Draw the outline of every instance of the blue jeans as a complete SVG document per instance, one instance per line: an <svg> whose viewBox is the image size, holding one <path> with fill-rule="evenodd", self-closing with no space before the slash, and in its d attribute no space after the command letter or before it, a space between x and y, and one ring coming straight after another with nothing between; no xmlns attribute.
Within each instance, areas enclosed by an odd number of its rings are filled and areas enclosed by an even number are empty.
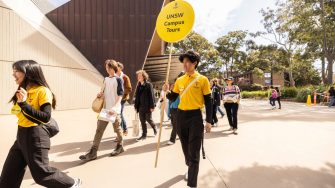
<svg viewBox="0 0 335 188"><path fill-rule="evenodd" d="M221 115L222 116L224 116L225 115L221 108L220 107L219 105L217 109L218 111Z"/></svg>
<svg viewBox="0 0 335 188"><path fill-rule="evenodd" d="M121 126L123 130L123 131L127 131L127 126L123 113L124 108L126 101L121 101Z"/></svg>
<svg viewBox="0 0 335 188"><path fill-rule="evenodd" d="M335 101L335 96L331 96L330 98L329 107L332 107L334 105Z"/></svg>

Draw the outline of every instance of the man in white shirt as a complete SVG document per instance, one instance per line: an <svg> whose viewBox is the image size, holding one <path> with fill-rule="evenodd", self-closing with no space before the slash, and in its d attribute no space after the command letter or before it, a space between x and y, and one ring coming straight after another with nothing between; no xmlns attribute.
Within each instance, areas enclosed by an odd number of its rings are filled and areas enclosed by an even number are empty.
<svg viewBox="0 0 335 188"><path fill-rule="evenodd" d="M117 66L117 62L113 60L106 60L105 64L106 70L110 76L105 78L103 91L98 94L98 97L104 97L104 104L103 108L108 111L109 115L115 117L115 121L111 123L113 123L113 127L114 131L117 135L117 145L114 151L109 156L114 156L118 155L124 151L123 144L123 137L121 127L120 125L121 121L121 102L124 91L122 81L116 74L117 70L118 70ZM102 137L106 128L109 123L109 121L102 120L98 120L96 133L94 138L92 146L88 153L79 157L81 160L88 161L95 160L97 157L97 151L99 147Z"/></svg>

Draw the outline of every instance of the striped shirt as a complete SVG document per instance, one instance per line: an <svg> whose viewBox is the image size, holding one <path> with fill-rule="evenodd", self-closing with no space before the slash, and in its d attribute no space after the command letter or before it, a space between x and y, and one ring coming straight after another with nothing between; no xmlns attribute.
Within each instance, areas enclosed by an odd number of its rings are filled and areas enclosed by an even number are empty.
<svg viewBox="0 0 335 188"><path fill-rule="evenodd" d="M224 87L223 94L223 100L227 102L237 102L237 101L240 97L240 90L238 86L234 85L230 88L228 86Z"/></svg>

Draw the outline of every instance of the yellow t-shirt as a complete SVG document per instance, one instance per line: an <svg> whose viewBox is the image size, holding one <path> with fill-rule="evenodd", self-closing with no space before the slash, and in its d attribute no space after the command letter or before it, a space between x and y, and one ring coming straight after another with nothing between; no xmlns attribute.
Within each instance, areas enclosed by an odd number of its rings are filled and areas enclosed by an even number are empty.
<svg viewBox="0 0 335 188"><path fill-rule="evenodd" d="M199 79L184 93L182 98L180 99L180 103L178 107L181 110L195 110L200 109L204 107L204 95L207 95L211 93L210 84L208 78L202 75L197 72L195 72L192 76L186 75L186 74L179 78L177 80L173 89L174 94L175 93L182 94L183 92L191 82L199 76Z"/></svg>
<svg viewBox="0 0 335 188"><path fill-rule="evenodd" d="M37 110L40 110L40 108L42 105L47 103L52 104L52 101L53 97L51 91L47 88L43 86L38 86L30 89L26 92L28 93L26 102L33 108ZM12 113L15 113L18 118L18 125L22 127L28 127L37 126L37 124L32 122L24 116L23 111L21 110L17 110L21 108L17 105L19 104L15 104L12 110Z"/></svg>

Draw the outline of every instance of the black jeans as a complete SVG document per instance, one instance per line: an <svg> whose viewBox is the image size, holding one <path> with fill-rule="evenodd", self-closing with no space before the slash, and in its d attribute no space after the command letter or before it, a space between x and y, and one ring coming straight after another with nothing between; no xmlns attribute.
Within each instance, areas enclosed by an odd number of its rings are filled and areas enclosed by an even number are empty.
<svg viewBox="0 0 335 188"><path fill-rule="evenodd" d="M177 117L178 109L172 109L170 110L171 116L172 132L171 131L170 141L174 143L175 143L176 139L177 131Z"/></svg>
<svg viewBox="0 0 335 188"><path fill-rule="evenodd" d="M204 127L203 122L202 115L200 110L192 110L186 111L178 110L177 117L178 118L177 123L177 132L181 142L182 148L184 155L186 164L188 167L188 186L193 187L197 187L197 181L199 169L200 157L200 152L204 131Z"/></svg>
<svg viewBox="0 0 335 188"><path fill-rule="evenodd" d="M147 111L140 110L139 112L139 116L142 128L142 136L147 136L147 127L146 122L148 122L151 126L153 129L155 133L156 131L156 126L152 119L152 112L145 112Z"/></svg>
<svg viewBox="0 0 335 188"><path fill-rule="evenodd" d="M219 105L213 104L212 120L211 124L213 125L218 122L217 114L218 106Z"/></svg>
<svg viewBox="0 0 335 188"><path fill-rule="evenodd" d="M33 178L36 183L42 186L50 188L68 188L73 186L74 180L68 176L64 173L55 168L49 167L49 163L48 154L50 147L50 139L46 131L40 126L26 128L20 127L18 128L17 139L14 143L9 152L2 170L0 182L0 188L19 188L23 179L27 165L31 172Z"/></svg>
<svg viewBox="0 0 335 188"><path fill-rule="evenodd" d="M279 103L279 108L281 108L281 97L277 97L278 105Z"/></svg>
<svg viewBox="0 0 335 188"><path fill-rule="evenodd" d="M217 107L219 114L220 112L221 116L224 116L225 115L223 111L221 109L219 105L218 108Z"/></svg>
<svg viewBox="0 0 335 188"><path fill-rule="evenodd" d="M227 116L230 126L231 127L234 129L237 129L238 128L237 123L238 125L238 120L237 116L238 108L239 107L237 103L225 103L224 106L226 110Z"/></svg>
<svg viewBox="0 0 335 188"><path fill-rule="evenodd" d="M269 101L270 99L270 105L274 107L276 106L275 103L275 101L278 99L270 97Z"/></svg>

